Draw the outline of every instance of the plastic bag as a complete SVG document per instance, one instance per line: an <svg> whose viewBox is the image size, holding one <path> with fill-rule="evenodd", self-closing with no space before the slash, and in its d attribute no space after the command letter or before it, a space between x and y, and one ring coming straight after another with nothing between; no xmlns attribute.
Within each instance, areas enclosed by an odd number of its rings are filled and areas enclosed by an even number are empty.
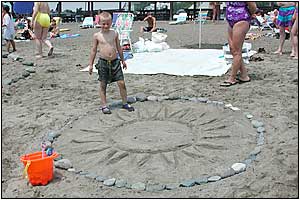
<svg viewBox="0 0 300 200"><path fill-rule="evenodd" d="M166 38L167 38L167 34L157 32L153 32L152 35L152 39L151 40L155 43L160 43L165 42Z"/></svg>

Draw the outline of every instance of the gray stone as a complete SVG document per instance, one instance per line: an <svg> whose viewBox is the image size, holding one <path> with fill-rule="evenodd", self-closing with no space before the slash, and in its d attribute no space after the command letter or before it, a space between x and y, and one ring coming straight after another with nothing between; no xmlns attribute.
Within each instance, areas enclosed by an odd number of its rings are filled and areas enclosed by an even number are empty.
<svg viewBox="0 0 300 200"><path fill-rule="evenodd" d="M199 185L203 184L208 183L208 177L199 177L201 178L196 178L195 181L195 183Z"/></svg>
<svg viewBox="0 0 300 200"><path fill-rule="evenodd" d="M148 184L146 188L146 191L154 192L157 191L161 191L165 189L165 185L161 184Z"/></svg>
<svg viewBox="0 0 300 200"><path fill-rule="evenodd" d="M246 170L246 164L242 163L234 163L231 167L236 173L240 173Z"/></svg>
<svg viewBox="0 0 300 200"><path fill-rule="evenodd" d="M206 103L208 100L208 98L205 98L202 97L198 98L198 101L202 103Z"/></svg>
<svg viewBox="0 0 300 200"><path fill-rule="evenodd" d="M252 124L254 128L262 127L264 124L263 123L256 120L252 120L251 123Z"/></svg>
<svg viewBox="0 0 300 200"><path fill-rule="evenodd" d="M132 184L128 182L127 182L125 186L126 189L131 189Z"/></svg>
<svg viewBox="0 0 300 200"><path fill-rule="evenodd" d="M25 69L27 72L31 73L35 73L36 72L35 68L31 67L29 67Z"/></svg>
<svg viewBox="0 0 300 200"><path fill-rule="evenodd" d="M158 97L156 96L148 96L147 99L149 101L157 101L158 99Z"/></svg>
<svg viewBox="0 0 300 200"><path fill-rule="evenodd" d="M218 102L218 106L224 106L224 103L222 102Z"/></svg>
<svg viewBox="0 0 300 200"><path fill-rule="evenodd" d="M173 183L169 184L168 183L165 187L166 190L173 190L179 187L179 184Z"/></svg>
<svg viewBox="0 0 300 200"><path fill-rule="evenodd" d="M122 179L120 180L116 180L115 185L116 187L121 188L126 186L127 182L128 181Z"/></svg>
<svg viewBox="0 0 300 200"><path fill-rule="evenodd" d="M250 114L246 114L246 118L248 119L252 119L253 117L254 116Z"/></svg>
<svg viewBox="0 0 300 200"><path fill-rule="evenodd" d="M73 167L71 161L67 159L62 159L60 160L55 162L55 167L62 169L66 169L66 170Z"/></svg>
<svg viewBox="0 0 300 200"><path fill-rule="evenodd" d="M193 102L198 103L198 98L194 97L190 98L189 97L189 101Z"/></svg>
<svg viewBox="0 0 300 200"><path fill-rule="evenodd" d="M162 101L169 99L169 97L167 96L159 96L157 99L157 101L161 102Z"/></svg>
<svg viewBox="0 0 300 200"><path fill-rule="evenodd" d="M264 144L264 137L260 137L262 136L258 137L257 141L257 145L260 146Z"/></svg>
<svg viewBox="0 0 300 200"><path fill-rule="evenodd" d="M183 96L179 98L182 100L189 100L191 98L187 96Z"/></svg>
<svg viewBox="0 0 300 200"><path fill-rule="evenodd" d="M138 93L137 95L136 93L136 100L142 102L147 100L147 98L146 94L142 93Z"/></svg>
<svg viewBox="0 0 300 200"><path fill-rule="evenodd" d="M171 100L179 100L180 98L178 95L174 94L170 94L168 99Z"/></svg>
<svg viewBox="0 0 300 200"><path fill-rule="evenodd" d="M96 179L96 181L103 182L105 180L107 180L107 178L102 176L98 176L94 179Z"/></svg>
<svg viewBox="0 0 300 200"><path fill-rule="evenodd" d="M77 171L73 168L70 168L66 171L72 172L76 172Z"/></svg>
<svg viewBox="0 0 300 200"><path fill-rule="evenodd" d="M185 187L191 187L195 185L195 180L193 179L189 179L191 180L186 180L180 183L180 186Z"/></svg>
<svg viewBox="0 0 300 200"><path fill-rule="evenodd" d="M3 79L3 84L7 85L11 85L12 81L12 79L5 79L4 81Z"/></svg>
<svg viewBox="0 0 300 200"><path fill-rule="evenodd" d="M103 184L107 186L113 186L115 183L116 179L115 178L111 178L111 179L104 180Z"/></svg>
<svg viewBox="0 0 300 200"><path fill-rule="evenodd" d="M208 178L208 182L215 182L220 180L222 178L219 176L212 176Z"/></svg>
<svg viewBox="0 0 300 200"><path fill-rule="evenodd" d="M57 132L52 131L48 133L48 137L56 138L60 136L62 134Z"/></svg>
<svg viewBox="0 0 300 200"><path fill-rule="evenodd" d="M227 169L224 173L221 174L221 178L226 178L234 175L237 173L231 168Z"/></svg>
<svg viewBox="0 0 300 200"><path fill-rule="evenodd" d="M15 83L21 79L18 77L12 79L12 83Z"/></svg>
<svg viewBox="0 0 300 200"><path fill-rule="evenodd" d="M84 176L90 179L96 179L97 175L94 173L89 173Z"/></svg>
<svg viewBox="0 0 300 200"><path fill-rule="evenodd" d="M8 58L8 55L10 54L2 54L2 58Z"/></svg>
<svg viewBox="0 0 300 200"><path fill-rule="evenodd" d="M114 101L109 104L110 107L118 107L122 106L122 101L120 100L116 100L118 101Z"/></svg>
<svg viewBox="0 0 300 200"><path fill-rule="evenodd" d="M213 102L209 100L208 99L206 103L209 104L211 104Z"/></svg>
<svg viewBox="0 0 300 200"><path fill-rule="evenodd" d="M139 183L135 183L131 185L131 189L139 191L141 191L145 190L146 187L144 183L138 182Z"/></svg>
<svg viewBox="0 0 300 200"><path fill-rule="evenodd" d="M134 103L136 103L137 100L136 97L130 96L127 97L127 102L131 104Z"/></svg>
<svg viewBox="0 0 300 200"><path fill-rule="evenodd" d="M80 171L79 174L80 175L84 176L88 174L90 172L86 171Z"/></svg>
<svg viewBox="0 0 300 200"><path fill-rule="evenodd" d="M252 161L256 160L256 155L249 155L248 159L250 159Z"/></svg>
<svg viewBox="0 0 300 200"><path fill-rule="evenodd" d="M28 66L34 66L34 63L32 62L22 62L23 65Z"/></svg>
<svg viewBox="0 0 300 200"><path fill-rule="evenodd" d="M258 133L265 132L265 128L261 126L262 127L259 127L256 129Z"/></svg>
<svg viewBox="0 0 300 200"><path fill-rule="evenodd" d="M59 157L54 158L54 161L58 161L64 158L63 157L62 155L57 156Z"/></svg>
<svg viewBox="0 0 300 200"><path fill-rule="evenodd" d="M260 153L261 151L261 147L255 147L255 148L251 153L250 151L250 155L256 155Z"/></svg>
<svg viewBox="0 0 300 200"><path fill-rule="evenodd" d="M247 167L248 166L251 164L252 160L253 159L247 159L243 161L244 165L245 163Z"/></svg>

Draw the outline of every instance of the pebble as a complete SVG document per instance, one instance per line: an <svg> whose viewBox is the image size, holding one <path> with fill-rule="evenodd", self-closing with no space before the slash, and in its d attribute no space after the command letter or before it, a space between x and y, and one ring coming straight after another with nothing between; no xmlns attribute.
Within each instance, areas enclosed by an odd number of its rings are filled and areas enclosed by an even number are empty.
<svg viewBox="0 0 300 200"><path fill-rule="evenodd" d="M75 172L76 172L74 168L70 168L66 171Z"/></svg>
<svg viewBox="0 0 300 200"><path fill-rule="evenodd" d="M115 185L116 187L121 188L126 186L127 182L128 181L122 179L120 180L116 180Z"/></svg>
<svg viewBox="0 0 300 200"><path fill-rule="evenodd" d="M206 103L208 100L208 98L205 98L202 97L198 98L198 101L202 103Z"/></svg>
<svg viewBox="0 0 300 200"><path fill-rule="evenodd" d="M256 160L256 155L249 155L248 159L252 160L251 161L251 162L255 160Z"/></svg>
<svg viewBox="0 0 300 200"><path fill-rule="evenodd" d="M235 169L230 168L227 170L222 174L221 173L221 178L226 178L232 176L236 174L234 170Z"/></svg>
<svg viewBox="0 0 300 200"><path fill-rule="evenodd" d="M63 157L62 155L57 156L59 157L54 158L54 161L58 161L64 158Z"/></svg>
<svg viewBox="0 0 300 200"><path fill-rule="evenodd" d="M256 129L258 133L265 132L265 128L261 126L262 127L259 127Z"/></svg>
<svg viewBox="0 0 300 200"><path fill-rule="evenodd" d="M221 179L221 177L219 176L212 176L208 178L208 182L215 182Z"/></svg>
<svg viewBox="0 0 300 200"><path fill-rule="evenodd" d="M114 101L108 105L110 105L110 107L117 107L122 106L122 101L120 100L116 100L118 101Z"/></svg>
<svg viewBox="0 0 300 200"><path fill-rule="evenodd" d="M128 98L127 96L127 101L129 104L136 103L137 100L136 97L130 96Z"/></svg>
<svg viewBox="0 0 300 200"><path fill-rule="evenodd" d="M87 171L81 171L80 170L79 175L83 175L84 176L90 172Z"/></svg>
<svg viewBox="0 0 300 200"><path fill-rule="evenodd" d="M232 104L225 104L225 107L228 108L233 107Z"/></svg>
<svg viewBox="0 0 300 200"><path fill-rule="evenodd" d="M136 100L142 102L147 100L147 98L146 94L142 93L138 93L137 95L136 93Z"/></svg>
<svg viewBox="0 0 300 200"><path fill-rule="evenodd" d="M106 180L107 180L107 178L102 176L97 176L96 179L97 181L102 182Z"/></svg>
<svg viewBox="0 0 300 200"><path fill-rule="evenodd" d="M28 71L24 71L23 73L22 71L22 76L25 78L31 75L30 74Z"/></svg>
<svg viewBox="0 0 300 200"><path fill-rule="evenodd" d="M90 179L96 179L97 175L94 173L89 173L84 176Z"/></svg>
<svg viewBox="0 0 300 200"><path fill-rule="evenodd" d="M107 186L113 186L115 184L116 180L115 178L111 178L111 179L104 180L103 184Z"/></svg>
<svg viewBox="0 0 300 200"><path fill-rule="evenodd" d="M162 101L169 99L169 97L167 96L159 96L157 99L157 101L161 102Z"/></svg>
<svg viewBox="0 0 300 200"><path fill-rule="evenodd" d="M169 190L173 190L179 187L179 184L171 183L172 184L167 184L165 187L165 189Z"/></svg>
<svg viewBox="0 0 300 200"><path fill-rule="evenodd" d="M264 137L259 136L257 140L257 145L260 146L264 144Z"/></svg>
<svg viewBox="0 0 300 200"><path fill-rule="evenodd" d="M21 79L18 77L12 79L12 83L15 83Z"/></svg>
<svg viewBox="0 0 300 200"><path fill-rule="evenodd" d="M251 153L250 151L250 155L256 155L260 153L261 151L261 147L255 147L255 148Z"/></svg>
<svg viewBox="0 0 300 200"><path fill-rule="evenodd" d="M242 163L235 163L230 167L237 173L238 173L242 172L246 170L246 164Z"/></svg>
<svg viewBox="0 0 300 200"><path fill-rule="evenodd" d="M61 134L62 133L58 133L56 132L52 131L48 133L48 137L51 137L56 138L60 136Z"/></svg>
<svg viewBox="0 0 300 200"><path fill-rule="evenodd" d="M189 101L196 103L198 103L198 101L199 103L198 98L194 97L190 98L189 97Z"/></svg>
<svg viewBox="0 0 300 200"><path fill-rule="evenodd" d="M193 179L189 180L186 180L180 183L180 186L185 187L191 187L195 185L195 180Z"/></svg>
<svg viewBox="0 0 300 200"><path fill-rule="evenodd" d="M23 65L28 66L34 66L34 63L32 62L22 62Z"/></svg>
<svg viewBox="0 0 300 200"><path fill-rule="evenodd" d="M126 189L131 189L132 184L127 182L125 186Z"/></svg>
<svg viewBox="0 0 300 200"><path fill-rule="evenodd" d="M63 169L67 169L66 170L70 168L72 168L72 164L70 160L66 159L62 159L60 160L55 162L55 167Z"/></svg>
<svg viewBox="0 0 300 200"><path fill-rule="evenodd" d="M35 68L31 67L29 67L25 69L27 72L31 73L35 73L36 72Z"/></svg>
<svg viewBox="0 0 300 200"><path fill-rule="evenodd" d="M208 183L208 177L203 177L195 179L195 183L199 185L203 184Z"/></svg>
<svg viewBox="0 0 300 200"><path fill-rule="evenodd" d="M243 161L244 165L245 163L247 167L248 166L251 164L252 160L253 159L247 159Z"/></svg>
<svg viewBox="0 0 300 200"><path fill-rule="evenodd" d="M158 97L156 96L148 96L147 99L149 101L157 101L158 99Z"/></svg>
<svg viewBox="0 0 300 200"><path fill-rule="evenodd" d="M256 120L252 120L251 123L252 124L254 128L262 127L264 124L263 123Z"/></svg>
<svg viewBox="0 0 300 200"><path fill-rule="evenodd" d="M11 85L12 81L12 79L5 79L4 81L3 79L3 84L7 85Z"/></svg>
<svg viewBox="0 0 300 200"><path fill-rule="evenodd" d="M141 191L145 190L146 187L144 183L138 182L139 183L135 183L131 185L131 189L139 191Z"/></svg>
<svg viewBox="0 0 300 200"><path fill-rule="evenodd" d="M165 185L161 184L149 184L148 186L147 184L146 191L154 192L157 191L161 191L165 189Z"/></svg>
<svg viewBox="0 0 300 200"><path fill-rule="evenodd" d="M251 119L253 118L253 115L249 114L248 115L247 113L246 118Z"/></svg>
<svg viewBox="0 0 300 200"><path fill-rule="evenodd" d="M231 110L235 111L239 111L240 109L236 107L230 107Z"/></svg>

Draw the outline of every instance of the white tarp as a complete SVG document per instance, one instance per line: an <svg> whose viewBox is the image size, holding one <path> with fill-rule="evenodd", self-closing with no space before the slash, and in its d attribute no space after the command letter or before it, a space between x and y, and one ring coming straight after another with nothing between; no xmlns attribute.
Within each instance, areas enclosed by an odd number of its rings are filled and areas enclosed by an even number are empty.
<svg viewBox="0 0 300 200"><path fill-rule="evenodd" d="M124 73L141 74L156 74L161 73L175 75L198 75L217 76L221 76L227 72L231 66L229 63L227 66L224 56L224 51L215 49L169 49L159 52L149 52L137 53L133 54L133 58L126 61L128 68ZM88 67L81 70L79 71L88 71ZM93 72L97 72L94 66Z"/></svg>

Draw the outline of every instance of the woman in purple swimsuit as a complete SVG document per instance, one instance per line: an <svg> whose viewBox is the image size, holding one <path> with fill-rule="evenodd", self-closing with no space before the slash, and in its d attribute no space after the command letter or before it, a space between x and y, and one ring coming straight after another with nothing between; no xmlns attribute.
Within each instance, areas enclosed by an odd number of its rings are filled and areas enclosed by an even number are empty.
<svg viewBox="0 0 300 200"><path fill-rule="evenodd" d="M256 10L256 6L255 2L227 2L226 14L226 18L229 24L228 29L228 41L230 48L231 53L233 56L233 60L230 77L220 85L222 86L227 87L234 85L238 83L243 83L251 81L248 75L247 70L244 65L242 58L242 48L245 37L250 27L250 21L252 14L254 14ZM238 71L240 71L240 76L237 80L236 76Z"/></svg>

